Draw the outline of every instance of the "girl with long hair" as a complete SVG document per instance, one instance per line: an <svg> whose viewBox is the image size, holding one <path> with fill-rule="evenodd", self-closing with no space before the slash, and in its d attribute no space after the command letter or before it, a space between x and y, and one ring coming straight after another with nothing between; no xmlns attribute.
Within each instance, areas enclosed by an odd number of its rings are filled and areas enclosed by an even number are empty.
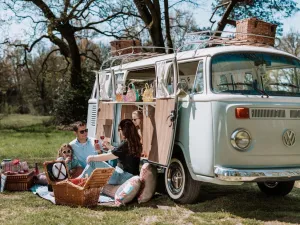
<svg viewBox="0 0 300 225"><path fill-rule="evenodd" d="M103 141L103 147L110 150L110 152L106 154L94 155L87 157L87 163L96 162L101 162L116 159L118 159L118 163L114 173L110 179L108 183L116 185L123 183L130 178L135 175L139 175L139 171L140 159L142 151L142 146L140 142L140 137L134 124L131 119L124 119L119 123L118 130L120 133L121 139L122 141L118 147L113 147L110 143Z"/></svg>

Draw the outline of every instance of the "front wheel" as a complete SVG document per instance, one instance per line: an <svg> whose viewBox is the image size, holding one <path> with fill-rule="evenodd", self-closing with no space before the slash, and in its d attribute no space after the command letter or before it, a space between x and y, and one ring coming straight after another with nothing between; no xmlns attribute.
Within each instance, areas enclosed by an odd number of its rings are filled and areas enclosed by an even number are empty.
<svg viewBox="0 0 300 225"><path fill-rule="evenodd" d="M257 184L260 190L266 194L272 196L284 196L290 193L292 190L294 186L295 181L286 181L284 182L258 182Z"/></svg>
<svg viewBox="0 0 300 225"><path fill-rule="evenodd" d="M165 172L165 184L167 192L171 199L178 203L184 204L188 204L193 203L198 200L198 197L200 193L200 189L201 183L198 181L193 180L183 159L172 158L170 162L169 166Z"/></svg>

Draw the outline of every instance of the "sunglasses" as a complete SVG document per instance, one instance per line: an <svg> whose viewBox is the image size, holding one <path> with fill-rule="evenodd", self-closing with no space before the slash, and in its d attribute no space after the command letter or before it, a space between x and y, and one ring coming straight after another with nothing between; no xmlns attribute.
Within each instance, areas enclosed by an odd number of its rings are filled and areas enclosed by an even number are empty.
<svg viewBox="0 0 300 225"><path fill-rule="evenodd" d="M134 118L136 119L132 119L132 121L135 121L141 118Z"/></svg>
<svg viewBox="0 0 300 225"><path fill-rule="evenodd" d="M63 154L69 153L73 152L69 149L65 151L62 151Z"/></svg>
<svg viewBox="0 0 300 225"><path fill-rule="evenodd" d="M87 129L79 131L80 134L84 134L85 131L87 134L88 130L89 129Z"/></svg>

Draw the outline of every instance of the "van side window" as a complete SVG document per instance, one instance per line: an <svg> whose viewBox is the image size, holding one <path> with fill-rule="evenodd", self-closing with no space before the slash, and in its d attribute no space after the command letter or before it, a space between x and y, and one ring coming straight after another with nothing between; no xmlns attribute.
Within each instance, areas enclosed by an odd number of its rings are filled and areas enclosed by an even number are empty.
<svg viewBox="0 0 300 225"><path fill-rule="evenodd" d="M203 83L203 61L200 61L198 65L198 66L195 79L193 90L194 93L203 93L204 86Z"/></svg>

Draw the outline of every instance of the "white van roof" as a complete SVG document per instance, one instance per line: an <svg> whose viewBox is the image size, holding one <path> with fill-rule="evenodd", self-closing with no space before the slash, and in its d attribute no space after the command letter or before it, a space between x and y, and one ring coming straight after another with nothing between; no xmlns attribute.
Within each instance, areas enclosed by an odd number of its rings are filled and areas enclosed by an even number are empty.
<svg viewBox="0 0 300 225"><path fill-rule="evenodd" d="M194 59L205 56L212 56L220 53L231 52L241 52L239 51L248 52L265 52L277 54L281 54L289 56L296 58L295 56L290 54L283 51L277 50L271 47L269 48L265 47L247 46L217 46L219 47L214 47L199 49L195 51L195 50L181 52L177 53L177 59L179 62L183 60L191 59L195 58ZM121 70L131 70L141 68L153 67L154 66L156 62L167 60L171 60L174 58L174 54L165 54L167 55L163 55L145 59L128 63L121 65L113 67L111 68L116 71ZM111 69L106 69L107 71Z"/></svg>

